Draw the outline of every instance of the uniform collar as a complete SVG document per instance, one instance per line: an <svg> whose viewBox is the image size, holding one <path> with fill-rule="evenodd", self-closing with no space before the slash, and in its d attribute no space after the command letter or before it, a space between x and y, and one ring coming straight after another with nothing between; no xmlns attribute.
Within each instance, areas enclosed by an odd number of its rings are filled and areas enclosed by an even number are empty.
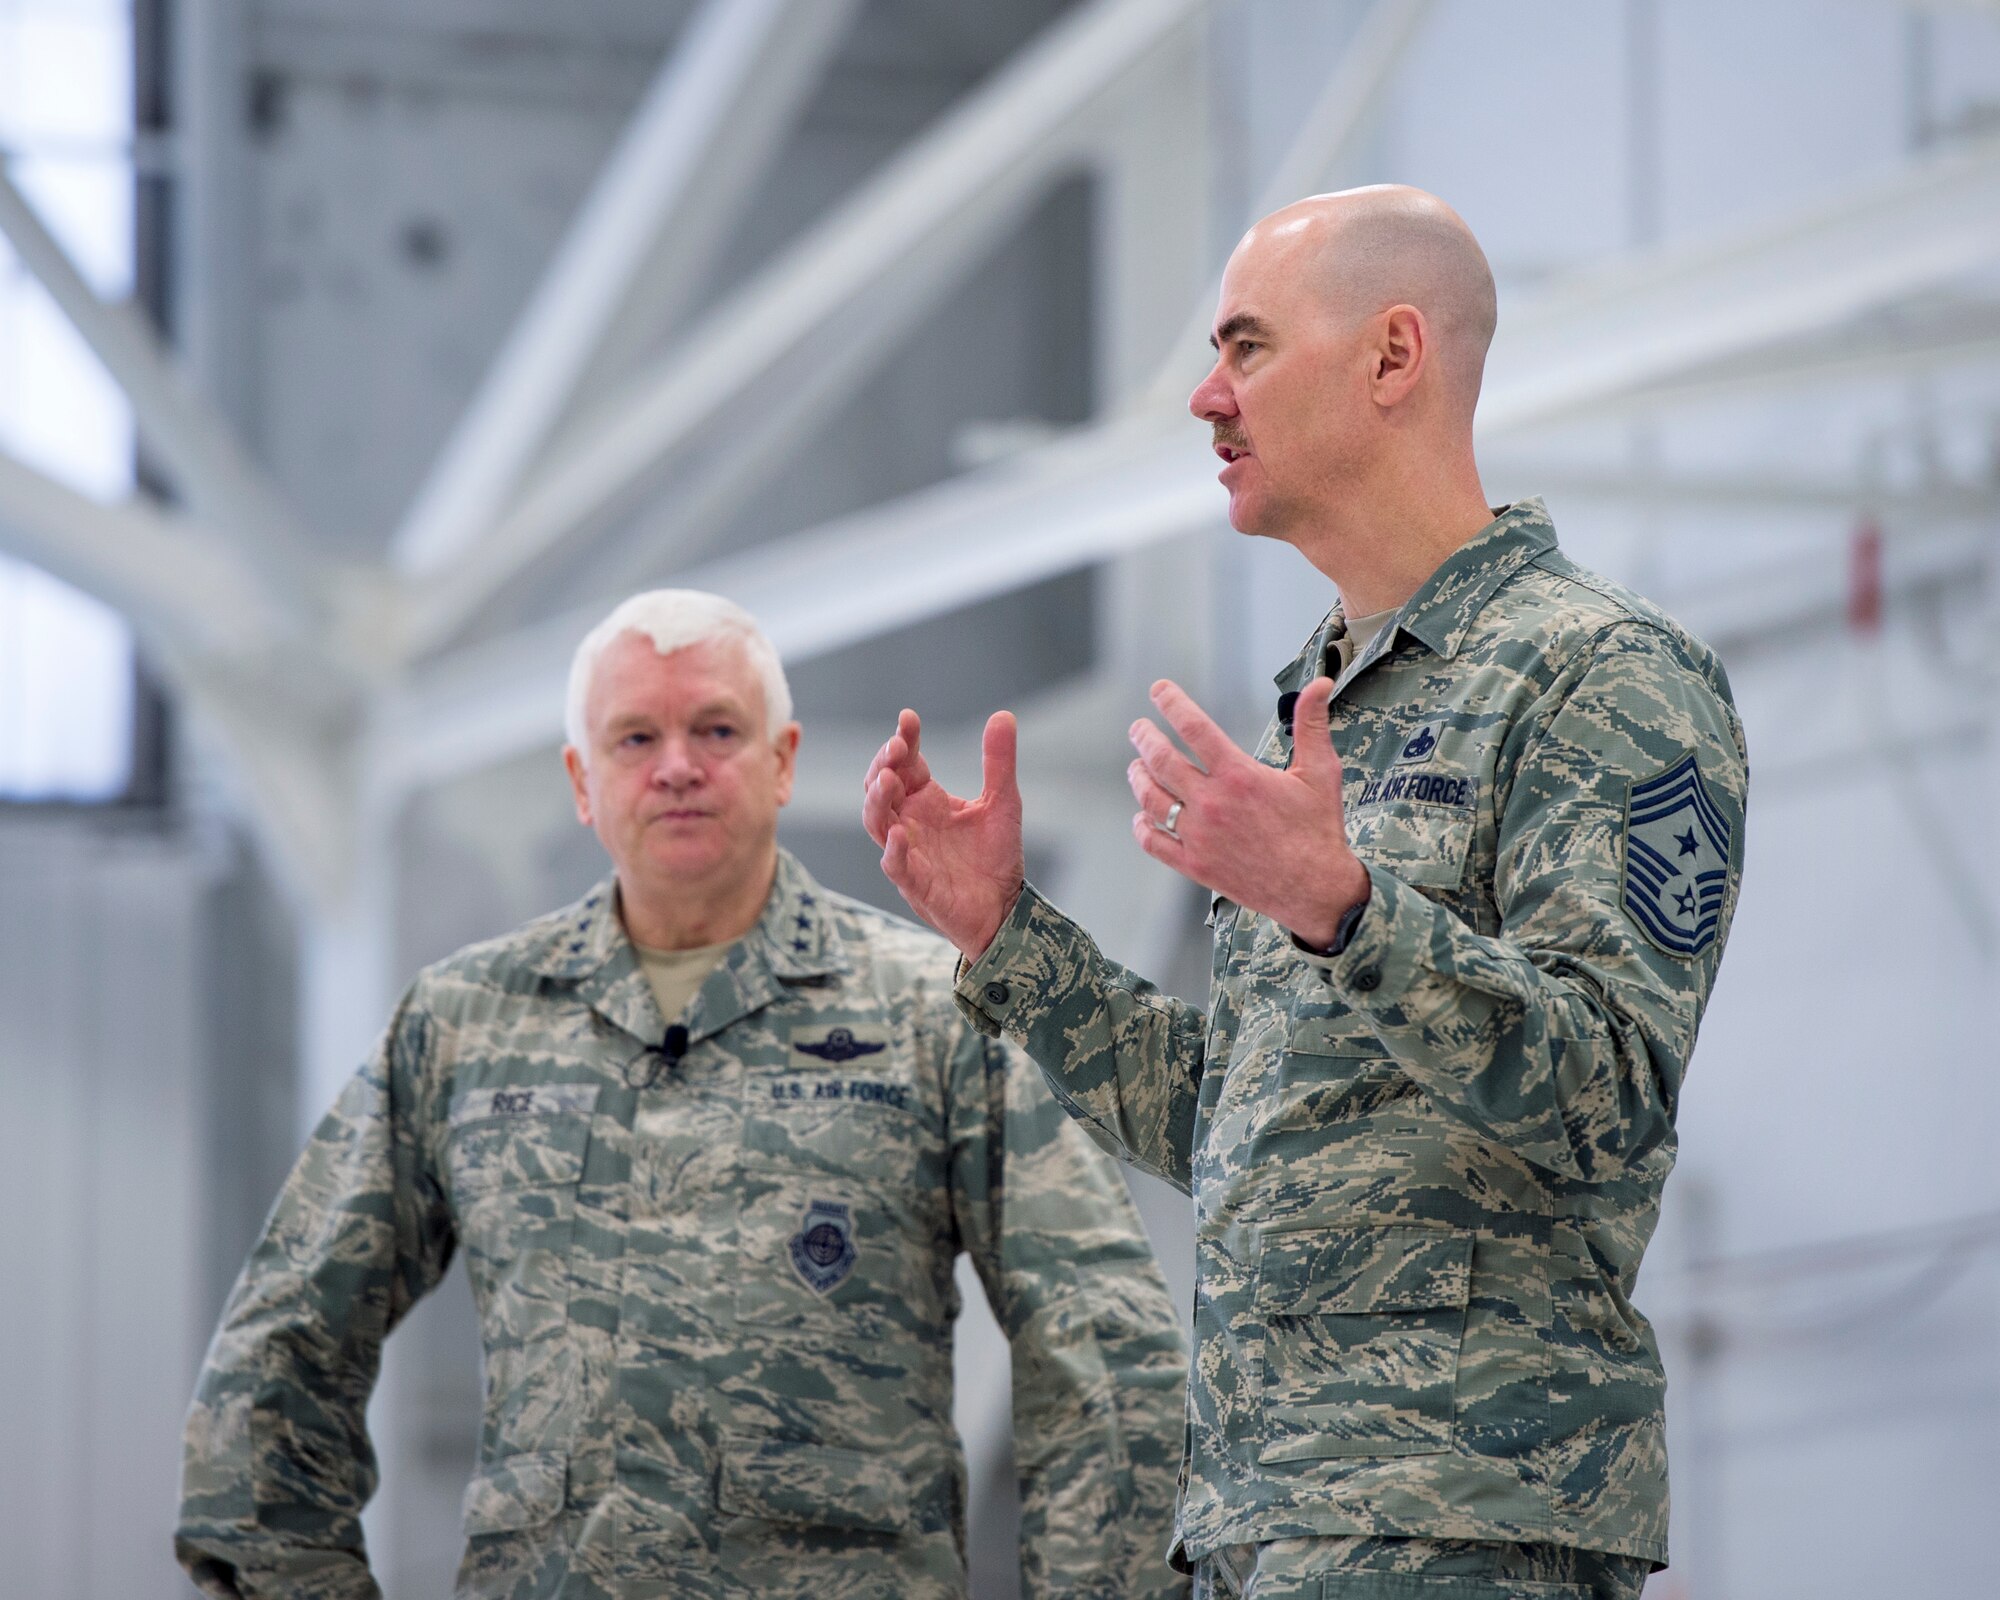
<svg viewBox="0 0 2000 1600"><path fill-rule="evenodd" d="M1542 500L1536 497L1509 506L1464 545L1454 552L1405 604L1393 625L1412 635L1445 660L1454 657L1476 617L1499 587L1526 562L1556 547L1555 531Z"/></svg>
<svg viewBox="0 0 2000 1600"><path fill-rule="evenodd" d="M846 970L828 923L826 894L792 854L780 847L774 884L757 923L735 944L704 984L688 1014L691 1040L709 1036L778 997L786 983L822 978ZM615 874L557 916L530 964L547 977L576 984L578 997L626 1032L651 1043L661 1037L666 1026L617 911Z"/></svg>
<svg viewBox="0 0 2000 1600"><path fill-rule="evenodd" d="M1404 631L1447 660L1456 654L1477 615L1500 586L1527 561L1556 547L1554 528L1541 498L1523 500L1507 507L1444 562L1376 636L1358 663L1357 673L1392 648L1395 633ZM1296 656L1273 677L1281 691L1299 690L1322 670L1328 641L1346 626L1343 605L1338 601Z"/></svg>

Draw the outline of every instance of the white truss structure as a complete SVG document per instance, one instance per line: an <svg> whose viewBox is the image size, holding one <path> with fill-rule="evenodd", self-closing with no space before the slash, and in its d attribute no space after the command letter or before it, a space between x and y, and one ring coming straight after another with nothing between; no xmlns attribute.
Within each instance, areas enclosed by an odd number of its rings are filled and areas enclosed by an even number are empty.
<svg viewBox="0 0 2000 1600"><path fill-rule="evenodd" d="M859 0L701 0L377 565L336 565L134 306L98 298L0 167L0 231L129 398L141 437L172 481L176 502L98 503L0 454L0 546L105 599L129 617L186 703L231 752L262 838L301 910L303 1105L316 1114L360 1056L393 997L397 825L418 798L442 796L500 849L543 828L561 792L517 777L560 742L564 674L573 644L621 590L659 578L727 593L758 615L788 660L801 662L1086 567L1105 573L1104 644L1094 676L1023 707L1023 780L1045 803L1028 820L1063 845L1054 894L1145 970L1172 957L1178 880L1128 870L1122 745L1147 609L1204 587L1200 537L1224 526L1205 435L1182 408L1203 364L1214 278L1211 134L1191 109L1215 48L1213 0L1084 0L716 305L695 294L842 43ZM1801 392L1853 376L1936 377L2000 356L2000 303L1964 294L1965 281L2000 266L2000 135L1961 138L1754 227L1603 261L1506 305L1478 424L1486 468L1560 492L1658 503L1865 511L1921 526L1885 569L1888 602L1917 607L1994 582L1993 482L1914 484L1577 468L1548 441L1580 420L1629 422L1715 398ZM1058 184L1080 172L1103 178L1107 399L1095 421L915 493L740 552L716 540L763 472L861 390L898 330L945 300ZM1284 154L1248 184L1260 210L1329 183L1369 134L1436 9L1431 0L1376 0ZM1825 562L1777 565L1674 602L1714 643L1837 634L1846 596ZM1777 769L1887 760L1928 741L1994 737L1993 649L1980 679L1955 687L1923 734L1857 718L1835 750L1780 749ZM881 729L810 727L794 812L837 825L856 813L858 776ZM516 625L524 593L552 572L587 573L602 602ZM1968 924L1990 943L2000 880L1963 872L1941 843L1938 871L1957 881ZM1216 668L1216 630L1195 623L1176 647L1195 682ZM944 729L936 755L949 771L975 765L968 735ZM1925 9L1993 12L1996 0L1933 0ZM682 331L669 358L637 360L669 328ZM1166 214L1191 221L1164 244L1149 230Z"/></svg>
<svg viewBox="0 0 2000 1600"><path fill-rule="evenodd" d="M671 482L671 504L652 511L645 572L604 567L606 592L660 572L731 594L761 616L788 657L801 660L1083 566L1123 571L1222 521L1207 450L1179 407L1207 304L1185 306L1188 331L1152 380L1127 386L1101 422L909 496L739 554L715 551L714 534L758 473L865 381L891 327L938 303L1064 174L1111 171L1206 215L1202 165L1162 158L1120 120L1150 82L1202 59L1207 0L1093 0L1072 10L719 306L695 309L689 295L838 46L853 0L707 0L682 35L377 569L335 568L133 308L95 297L19 193L0 175L0 229L122 387L186 509L93 503L13 460L0 460L0 544L117 604L237 754L273 854L311 912L307 1057L312 1100L353 1060L355 1017L379 1015L393 884L380 881L383 831L413 796L559 740L562 663L596 608L488 636L524 583L550 568L603 561L608 532ZM2000 347L2000 322L1989 304L1960 315L1934 297L2000 258L2000 138L1963 141L1745 232L1608 262L1509 307L1492 358L1480 432L1488 451L1521 451L1554 424L1669 406L1708 394L1816 383L1832 372L1939 368ZM1266 186L1272 199L1321 183L1369 123L1429 12L1428 0L1380 0ZM1740 480L1668 484L1668 492L1798 504L1869 501L1861 486ZM676 321L692 335L667 362L631 368L621 354ZM1112 293L1159 304L1158 271L1132 250ZM1052 728L1076 717L1076 704L1047 708Z"/></svg>

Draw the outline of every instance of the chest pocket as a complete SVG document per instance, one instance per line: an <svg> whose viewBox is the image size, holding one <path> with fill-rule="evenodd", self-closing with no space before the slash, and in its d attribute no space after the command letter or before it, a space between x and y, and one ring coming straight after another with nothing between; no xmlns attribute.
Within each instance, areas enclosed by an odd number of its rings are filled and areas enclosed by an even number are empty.
<svg viewBox="0 0 2000 1600"><path fill-rule="evenodd" d="M488 1347L521 1344L563 1330L567 1321L570 1247L575 1223L577 1185L583 1172L598 1089L594 1084L488 1086L460 1095L451 1106L445 1156L457 1226Z"/></svg>
<svg viewBox="0 0 2000 1600"><path fill-rule="evenodd" d="M1457 889L1463 880L1476 814L1473 807L1393 799L1357 807L1348 824L1349 845L1364 861L1381 866L1403 882L1420 888Z"/></svg>
<svg viewBox="0 0 2000 1600"><path fill-rule="evenodd" d="M749 1073L746 1081L738 1212L737 1316L767 1329L876 1339L905 1323L928 1330L945 1314L950 1250L936 1246L943 1229L943 1134L911 1073L915 1054L910 1042L876 1016L833 1020L823 1016L792 1025L782 1068Z"/></svg>

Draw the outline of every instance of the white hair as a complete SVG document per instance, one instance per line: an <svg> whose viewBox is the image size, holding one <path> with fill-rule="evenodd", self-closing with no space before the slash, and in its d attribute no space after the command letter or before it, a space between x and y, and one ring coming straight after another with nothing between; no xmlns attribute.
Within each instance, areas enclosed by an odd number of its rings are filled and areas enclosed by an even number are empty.
<svg viewBox="0 0 2000 1600"><path fill-rule="evenodd" d="M565 723L566 740L587 760L589 752L585 722L588 698L600 657L613 642L629 632L647 637L661 656L708 641L730 641L740 644L762 683L769 735L773 738L792 720L793 706L789 686L778 653L755 619L743 608L720 596L696 590L660 589L639 593L622 602L581 641L572 659L567 688Z"/></svg>

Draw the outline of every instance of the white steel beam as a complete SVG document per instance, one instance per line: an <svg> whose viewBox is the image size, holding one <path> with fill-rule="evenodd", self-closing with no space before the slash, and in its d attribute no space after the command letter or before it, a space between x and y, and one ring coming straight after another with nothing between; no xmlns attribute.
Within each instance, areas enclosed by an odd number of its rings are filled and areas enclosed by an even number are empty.
<svg viewBox="0 0 2000 1600"><path fill-rule="evenodd" d="M233 654L270 647L282 637L284 621L240 562L201 526L138 501L106 506L0 452L0 547L117 608L146 636L188 650Z"/></svg>
<svg viewBox="0 0 2000 1600"><path fill-rule="evenodd" d="M413 504L394 541L395 560L408 573L434 574L476 543L551 439L590 375L618 370L646 341L677 317L741 213L846 30L858 0L706 0L660 67L630 124Z"/></svg>
<svg viewBox="0 0 2000 1600"><path fill-rule="evenodd" d="M1373 125L1395 74L1434 8L1435 0L1377 0L1340 56L1329 79L1259 193L1249 221L1320 190ZM1200 379L1206 364L1207 339L1220 283L1220 268L1142 398L1142 405L1163 409L1176 407Z"/></svg>
<svg viewBox="0 0 2000 1600"><path fill-rule="evenodd" d="M1592 403L1591 419L1652 413L1735 398L1933 372L2000 361L2000 303L1954 298L1835 328L1816 330L1808 337L1727 355Z"/></svg>
<svg viewBox="0 0 2000 1600"><path fill-rule="evenodd" d="M186 381L144 317L130 302L107 303L92 290L8 176L0 159L0 229L28 271L38 279L129 399L140 433L168 467L189 504L222 537L278 605L302 627L319 617L318 561L297 519L243 452L231 431Z"/></svg>
<svg viewBox="0 0 2000 1600"><path fill-rule="evenodd" d="M1490 492L1518 491L1541 496L1656 504L1661 509L1846 513L1874 515L1886 521L1923 526L1988 519L2000 514L2000 483L1946 482L1887 488L1852 478L1816 477L1769 472L1656 472L1644 474L1613 467L1495 455L1482 462L1482 476Z"/></svg>
<svg viewBox="0 0 2000 1600"><path fill-rule="evenodd" d="M1546 333L1547 350L1519 333L1496 374L1493 420L1482 411L1482 435L1523 433L1595 402L1743 352L1759 339L1791 338L1937 284L2000 255L2000 141L1937 160L1748 237L1696 251L1679 250L1569 285L1511 316L1512 325ZM910 497L685 573L681 581L731 594L764 619L788 657L810 656L1222 521L1223 499L1212 483L1212 461L1189 423L1155 413L1077 435ZM441 661L417 674L377 729L392 768L419 784L558 737L561 666L595 609ZM1784 496L1788 485L1734 486ZM1610 488L1578 477L1577 488Z"/></svg>
<svg viewBox="0 0 2000 1600"><path fill-rule="evenodd" d="M1063 18L728 301L704 314L701 335L578 421L511 509L476 546L428 585L414 620L413 647L420 652L449 641L508 585L560 549L576 551L636 502L676 458L703 451L688 503L710 517L789 440L797 437L1026 211L1057 170L1087 154L1078 121L1097 95L1179 28L1205 0L1093 0ZM671 566L674 551L657 551L661 564Z"/></svg>
<svg viewBox="0 0 2000 1600"><path fill-rule="evenodd" d="M1667 249L1579 274L1501 315L1478 419L1482 438L1513 434L1592 411L1606 402L1695 367L1841 323L1888 303L1928 291L2000 259L2000 138L1989 137L1927 158L1773 223L1726 239Z"/></svg>
<svg viewBox="0 0 2000 1600"><path fill-rule="evenodd" d="M1189 427L1162 438L1157 426L1145 421L1078 436L894 502L688 571L676 581L729 595L757 615L786 660L802 659L1068 571L1220 521L1223 503L1210 481L1213 461ZM414 668L405 688L385 701L371 766L392 781L420 787L560 738L562 689L569 653L607 607L594 605Z"/></svg>
<svg viewBox="0 0 2000 1600"><path fill-rule="evenodd" d="M1225 507L1199 439L1137 424L1075 436L1045 450L684 574L683 583L729 595L761 619L786 661L804 660L1083 566L1098 564L1172 537L1222 528ZM371 764L390 782L420 789L556 742L561 738L563 689L570 652L608 606L607 600L422 665L383 705ZM1676 476L1641 485L1614 474L1511 460L1501 468L1534 490L1588 497L1658 496L1674 504L1871 512L1893 521L1924 525L1980 520L2000 506L2000 492L1973 486L1886 493L1856 484L1756 477ZM1764 585L1743 602L1770 610ZM1717 625L1742 631L1737 611Z"/></svg>
<svg viewBox="0 0 2000 1600"><path fill-rule="evenodd" d="M745 88L678 202L656 248L646 258L614 320L600 340L574 398L572 413L630 375L655 347L660 336L684 322L705 277L830 67L860 2L854 0L756 0L775 15L747 71ZM742 0L710 0L744 12Z"/></svg>

